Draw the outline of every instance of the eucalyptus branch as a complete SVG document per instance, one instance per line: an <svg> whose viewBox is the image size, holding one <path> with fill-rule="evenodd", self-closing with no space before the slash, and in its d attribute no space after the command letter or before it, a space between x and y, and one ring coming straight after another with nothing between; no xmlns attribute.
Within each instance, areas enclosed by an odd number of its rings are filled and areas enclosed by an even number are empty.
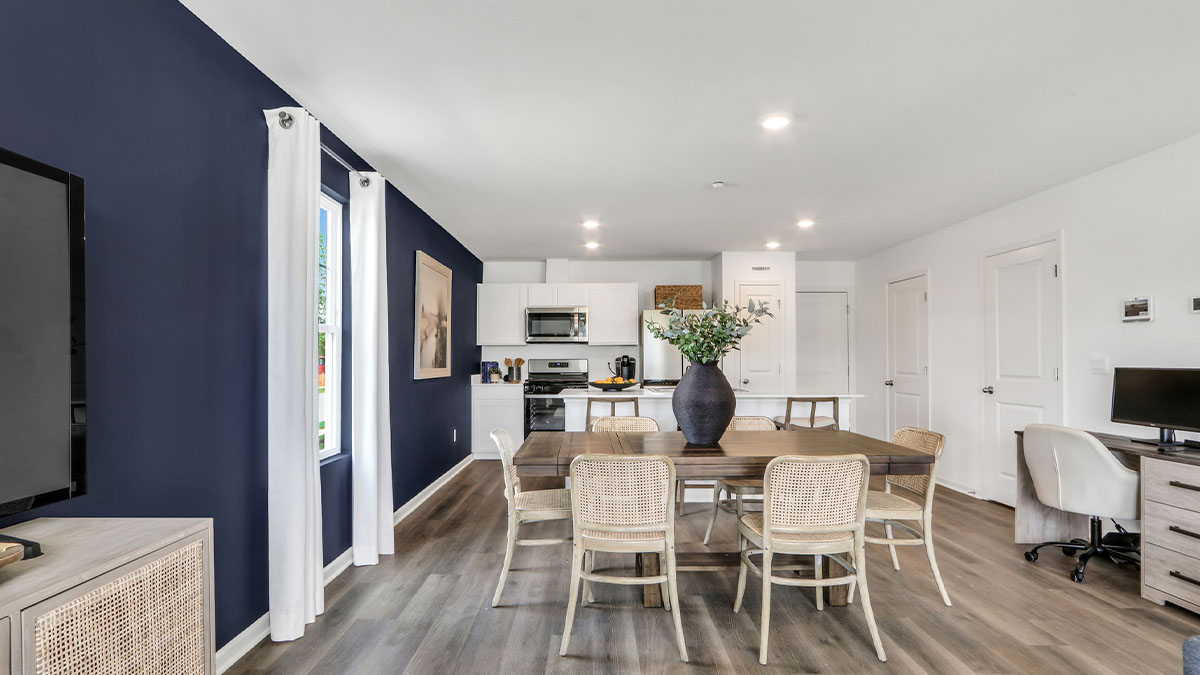
<svg viewBox="0 0 1200 675"><path fill-rule="evenodd" d="M739 348L740 341L750 332L754 325L761 324L763 317L775 318L764 301L756 304L752 299L745 308L724 301L720 307L704 308L701 313L686 313L675 306L674 298L659 304L660 314L668 317L666 325L647 319L647 327L653 337L664 340L673 345L690 361L704 364L714 362L730 352Z"/></svg>

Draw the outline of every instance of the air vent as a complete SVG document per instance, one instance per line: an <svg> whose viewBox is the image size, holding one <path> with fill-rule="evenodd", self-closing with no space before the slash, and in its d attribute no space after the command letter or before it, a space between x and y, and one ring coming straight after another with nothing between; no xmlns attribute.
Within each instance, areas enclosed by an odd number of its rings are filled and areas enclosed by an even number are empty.
<svg viewBox="0 0 1200 675"><path fill-rule="evenodd" d="M754 266L750 268L752 271L761 272L771 271L771 266Z"/></svg>

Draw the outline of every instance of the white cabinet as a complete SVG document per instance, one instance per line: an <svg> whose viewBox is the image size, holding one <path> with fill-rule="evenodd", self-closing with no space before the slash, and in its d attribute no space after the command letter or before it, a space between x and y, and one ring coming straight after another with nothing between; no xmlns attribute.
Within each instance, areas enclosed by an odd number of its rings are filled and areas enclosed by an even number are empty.
<svg viewBox="0 0 1200 675"><path fill-rule="evenodd" d="M527 300L528 284L510 283L477 284L477 345L520 345L525 343L524 324L524 311L528 304Z"/></svg>
<svg viewBox="0 0 1200 675"><path fill-rule="evenodd" d="M531 307L573 306L572 307L586 306L588 302L588 284L529 284L527 288L527 304Z"/></svg>
<svg viewBox="0 0 1200 675"><path fill-rule="evenodd" d="M638 285L634 283L617 283L613 284L588 284L588 303L589 345L638 345L640 335L638 297Z"/></svg>
<svg viewBox="0 0 1200 675"><path fill-rule="evenodd" d="M494 428L503 428L509 431L517 447L523 442L524 408L523 387L518 384L472 384L472 421L471 446L472 454L478 458L498 458L497 450L489 435Z"/></svg>
<svg viewBox="0 0 1200 675"><path fill-rule="evenodd" d="M640 331L639 289L637 283L583 283L549 284L488 283L477 285L477 345L505 346L525 344L525 308L530 307L588 307L589 345L635 345L639 343Z"/></svg>
<svg viewBox="0 0 1200 675"><path fill-rule="evenodd" d="M579 307L588 305L588 284L556 284L557 289L556 304L563 306L568 306Z"/></svg>

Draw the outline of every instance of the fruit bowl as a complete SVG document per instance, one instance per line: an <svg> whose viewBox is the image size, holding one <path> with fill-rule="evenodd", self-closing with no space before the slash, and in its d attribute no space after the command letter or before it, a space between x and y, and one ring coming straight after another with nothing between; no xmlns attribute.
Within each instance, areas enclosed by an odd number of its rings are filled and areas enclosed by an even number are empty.
<svg viewBox="0 0 1200 675"><path fill-rule="evenodd" d="M603 391L619 391L640 384L636 381L630 381L619 383L611 382L613 383L592 381L588 384Z"/></svg>

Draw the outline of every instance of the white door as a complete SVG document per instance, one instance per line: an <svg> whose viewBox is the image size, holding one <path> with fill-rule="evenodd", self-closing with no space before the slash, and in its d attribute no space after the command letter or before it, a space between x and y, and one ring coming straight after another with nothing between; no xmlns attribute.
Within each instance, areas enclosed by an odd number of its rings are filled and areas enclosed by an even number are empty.
<svg viewBox="0 0 1200 675"><path fill-rule="evenodd" d="M764 317L740 343L740 351L734 352L738 358L739 365L737 377L740 384L736 386L751 392L766 393L781 393L783 383L782 362L784 339L784 323L787 319L782 308L783 285L779 283L762 283L749 282L738 284L737 304L745 308L752 299L756 305L766 302L775 318Z"/></svg>
<svg viewBox="0 0 1200 675"><path fill-rule="evenodd" d="M901 281L890 283L888 287L888 369L886 382L889 438L898 428L907 427L929 428L928 326L928 290L927 277L922 275Z"/></svg>
<svg viewBox="0 0 1200 675"><path fill-rule="evenodd" d="M982 487L987 498L1013 506L1016 496L1016 439L1013 432L1031 423L1061 423L1060 357L1061 339L1057 241L1052 241L987 257L984 264L985 346L984 387L984 446Z"/></svg>
<svg viewBox="0 0 1200 675"><path fill-rule="evenodd" d="M849 393L849 315L848 292L798 292L796 296L797 373L796 390L801 393Z"/></svg>

